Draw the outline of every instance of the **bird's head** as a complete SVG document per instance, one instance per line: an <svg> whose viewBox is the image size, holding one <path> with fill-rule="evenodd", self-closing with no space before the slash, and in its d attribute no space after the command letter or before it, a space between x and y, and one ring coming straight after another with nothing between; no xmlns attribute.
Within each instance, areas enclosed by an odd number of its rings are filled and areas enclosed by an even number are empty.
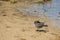
<svg viewBox="0 0 60 40"><path fill-rule="evenodd" d="M35 23L33 24L40 23L38 20L33 22Z"/></svg>

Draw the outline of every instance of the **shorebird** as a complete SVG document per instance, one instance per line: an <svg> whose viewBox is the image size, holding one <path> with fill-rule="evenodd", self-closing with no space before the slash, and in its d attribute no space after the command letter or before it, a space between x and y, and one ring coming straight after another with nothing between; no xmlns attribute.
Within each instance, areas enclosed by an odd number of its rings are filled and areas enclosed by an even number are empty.
<svg viewBox="0 0 60 40"><path fill-rule="evenodd" d="M37 28L36 32L37 31L41 28L46 27L48 26L43 23L45 22L34 21L35 27Z"/></svg>

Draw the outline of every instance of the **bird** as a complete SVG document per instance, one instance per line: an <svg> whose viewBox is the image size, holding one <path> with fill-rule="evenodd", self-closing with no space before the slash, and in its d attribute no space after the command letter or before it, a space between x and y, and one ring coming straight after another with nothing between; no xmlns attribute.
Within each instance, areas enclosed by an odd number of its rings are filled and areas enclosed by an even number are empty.
<svg viewBox="0 0 60 40"><path fill-rule="evenodd" d="M37 28L37 32L40 28L46 27L48 26L43 23L45 22L41 22L37 20L38 21L34 21L35 27Z"/></svg>

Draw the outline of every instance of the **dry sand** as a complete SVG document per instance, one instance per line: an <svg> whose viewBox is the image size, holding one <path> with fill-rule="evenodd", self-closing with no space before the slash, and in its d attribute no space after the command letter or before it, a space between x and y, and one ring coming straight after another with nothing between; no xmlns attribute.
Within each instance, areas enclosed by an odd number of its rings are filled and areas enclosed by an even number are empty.
<svg viewBox="0 0 60 40"><path fill-rule="evenodd" d="M0 4L0 40L60 40L60 30L56 29L57 28L53 28L53 25L48 19L44 18L40 18L30 17L22 13L15 9L21 7L26 6L26 3L25 5L26 2L18 2L14 4L9 2L3 1L1 1ZM36 20L45 21L47 22L45 22L48 26L48 28L45 28L46 32L47 33L43 32L39 32L35 31L36 29L34 25L34 21ZM49 21L46 21L47 19ZM27 2L27 3L28 3L29 2Z"/></svg>

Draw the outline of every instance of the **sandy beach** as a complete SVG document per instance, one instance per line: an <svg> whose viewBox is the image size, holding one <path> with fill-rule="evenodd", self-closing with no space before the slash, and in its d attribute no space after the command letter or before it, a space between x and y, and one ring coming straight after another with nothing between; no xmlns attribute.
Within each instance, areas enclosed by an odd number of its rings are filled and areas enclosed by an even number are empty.
<svg viewBox="0 0 60 40"><path fill-rule="evenodd" d="M49 20L45 18L40 18L32 17L28 16L23 13L18 11L17 8L23 7L27 5L28 5L31 0L29 2L29 0L25 2L23 1L19 2L21 1L16 1L18 2L14 3L10 1L0 1L0 40L60 40L60 29L57 29L53 27L53 23L49 21ZM45 21L47 22L44 22L49 26L46 28L42 28L47 31L45 32L37 32L35 27L34 22L35 20L44 21ZM46 20L48 20L48 21L46 21Z"/></svg>

